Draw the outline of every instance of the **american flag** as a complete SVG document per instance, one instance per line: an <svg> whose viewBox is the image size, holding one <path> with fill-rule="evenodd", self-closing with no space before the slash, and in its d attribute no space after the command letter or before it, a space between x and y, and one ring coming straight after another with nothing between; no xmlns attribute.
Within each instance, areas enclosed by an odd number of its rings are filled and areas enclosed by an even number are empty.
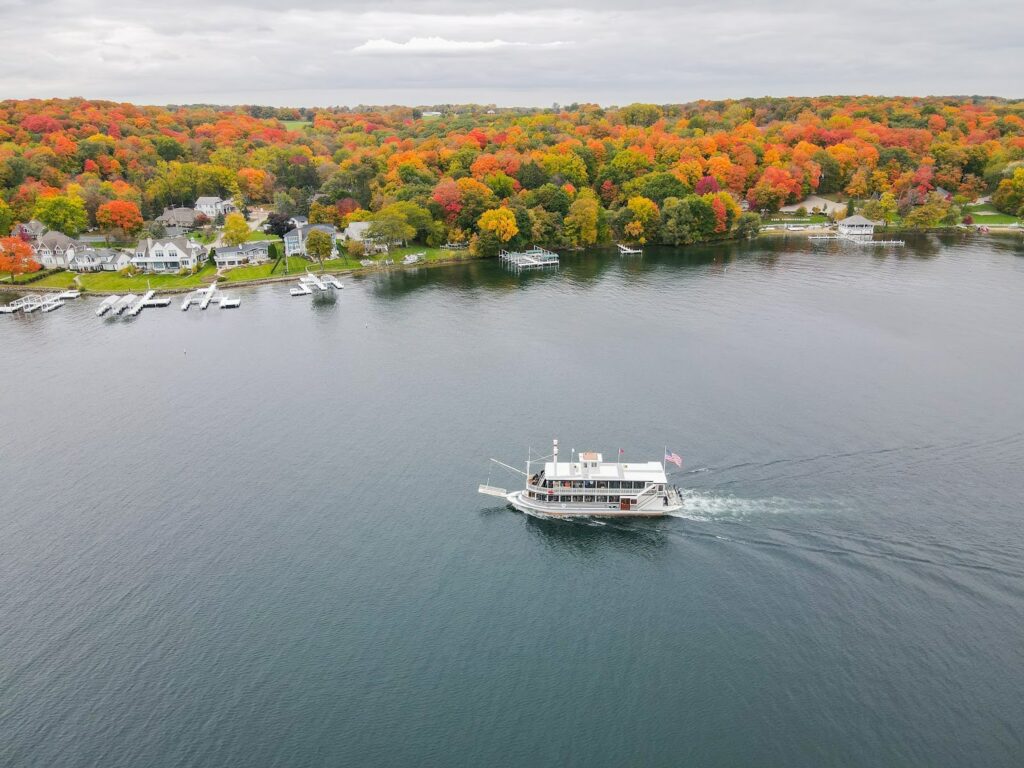
<svg viewBox="0 0 1024 768"><path fill-rule="evenodd" d="M677 454L666 449L665 457L665 461L674 464L681 469L683 461L681 457Z"/></svg>

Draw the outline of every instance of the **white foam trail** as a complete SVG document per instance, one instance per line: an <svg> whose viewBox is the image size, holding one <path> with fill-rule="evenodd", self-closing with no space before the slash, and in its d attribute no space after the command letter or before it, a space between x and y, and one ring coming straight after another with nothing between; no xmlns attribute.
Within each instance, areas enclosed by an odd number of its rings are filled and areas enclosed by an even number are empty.
<svg viewBox="0 0 1024 768"><path fill-rule="evenodd" d="M694 490L681 490L683 506L680 510L670 513L670 516L697 521L711 521L724 518L743 518L756 515L775 514L797 511L797 505L794 501L778 497L751 499Z"/></svg>

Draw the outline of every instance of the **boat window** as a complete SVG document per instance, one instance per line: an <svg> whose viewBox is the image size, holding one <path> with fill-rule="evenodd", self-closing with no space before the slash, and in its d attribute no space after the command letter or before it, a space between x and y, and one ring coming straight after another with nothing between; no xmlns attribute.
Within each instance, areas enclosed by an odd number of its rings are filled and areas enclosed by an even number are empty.
<svg viewBox="0 0 1024 768"><path fill-rule="evenodd" d="M620 500L620 496L616 495L612 495L607 498L611 502L617 502Z"/></svg>
<svg viewBox="0 0 1024 768"><path fill-rule="evenodd" d="M608 483L605 481L598 481L596 487L599 489L605 489L608 487Z"/></svg>
<svg viewBox="0 0 1024 768"><path fill-rule="evenodd" d="M560 502L565 503L570 502L571 498L572 497L565 495L563 495L559 497Z"/></svg>
<svg viewBox="0 0 1024 768"><path fill-rule="evenodd" d="M593 503L594 501L594 497L592 496L585 496L584 498L584 502L587 503Z"/></svg>
<svg viewBox="0 0 1024 768"><path fill-rule="evenodd" d="M572 496L572 501L576 503L582 503L583 496Z"/></svg>

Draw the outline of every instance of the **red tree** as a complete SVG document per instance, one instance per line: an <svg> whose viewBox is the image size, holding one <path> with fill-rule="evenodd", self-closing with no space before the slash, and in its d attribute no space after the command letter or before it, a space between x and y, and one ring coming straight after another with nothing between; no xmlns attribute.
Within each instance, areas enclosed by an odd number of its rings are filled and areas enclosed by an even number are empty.
<svg viewBox="0 0 1024 768"><path fill-rule="evenodd" d="M97 224L104 230L120 229L127 234L134 234L142 228L143 220L141 213L137 205L129 201L114 200L103 204L97 209L96 216Z"/></svg>
<svg viewBox="0 0 1024 768"><path fill-rule="evenodd" d="M10 273L12 282L16 275L38 271L41 267L33 258L34 254L30 245L19 237L6 237L0 239L0 273L5 272Z"/></svg>

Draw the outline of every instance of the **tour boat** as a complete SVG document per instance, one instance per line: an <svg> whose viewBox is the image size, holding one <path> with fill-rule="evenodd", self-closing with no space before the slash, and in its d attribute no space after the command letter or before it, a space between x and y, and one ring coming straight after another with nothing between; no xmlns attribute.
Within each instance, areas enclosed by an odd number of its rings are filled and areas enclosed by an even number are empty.
<svg viewBox="0 0 1024 768"><path fill-rule="evenodd" d="M554 439L551 461L543 461L540 471L533 471L534 460L528 460L525 472L493 459L495 463L525 476L527 482L522 490L511 491L486 484L479 485L479 493L505 499L514 508L524 513L555 517L650 517L661 516L682 509L682 500L679 490L668 482L665 466L662 462L605 462L600 453L582 452L570 462L559 462L558 441ZM675 455L666 453L666 459L678 464L682 461Z"/></svg>

